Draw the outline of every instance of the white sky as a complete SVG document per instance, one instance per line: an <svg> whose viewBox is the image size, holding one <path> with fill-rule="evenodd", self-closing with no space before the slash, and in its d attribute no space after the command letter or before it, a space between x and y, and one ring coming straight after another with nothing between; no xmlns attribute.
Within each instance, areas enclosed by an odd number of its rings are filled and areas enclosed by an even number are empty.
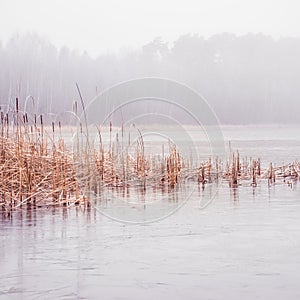
<svg viewBox="0 0 300 300"><path fill-rule="evenodd" d="M57 46L65 45L80 50L87 50L92 56L112 51L116 52L121 48L135 48L141 46L159 35L165 40L171 42L177 39L180 35L188 33L196 33L207 37L215 33L230 32L240 35L250 32L260 32L278 37L283 36L300 36L300 0L294 0L184 0L180 1L172 0L88 0L0 0L0 40L5 42L14 33L36 32L48 38Z"/></svg>

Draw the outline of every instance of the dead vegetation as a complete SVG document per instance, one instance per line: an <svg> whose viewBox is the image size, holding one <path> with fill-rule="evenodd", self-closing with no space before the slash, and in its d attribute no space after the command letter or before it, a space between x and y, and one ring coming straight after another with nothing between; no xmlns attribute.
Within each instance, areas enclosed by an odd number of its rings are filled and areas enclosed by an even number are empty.
<svg viewBox="0 0 300 300"><path fill-rule="evenodd" d="M230 187L235 188L243 182L247 182L255 188L263 179L270 186L279 181L292 186L293 182L299 180L300 172L300 165L298 161L279 166L270 163L268 168L263 168L259 158L241 158L239 152L230 151L229 158L224 163L217 158L204 161L193 167L189 160L181 155L175 145L169 143L167 152L163 145L160 156L145 153L145 147L142 133L138 130L139 134L134 144L130 139L130 132L126 133L123 126L120 132L114 133L111 123L109 129L110 143L103 143L100 127L98 129L99 141L95 143L88 140L88 134L80 125L73 146L68 146L62 135L62 127L61 122L48 124L44 124L43 115L34 115L29 117L27 113L20 110L18 98L16 100L14 110L10 113L1 112L0 153L0 205L5 212L24 207L46 207L52 205L64 206L81 205L89 205L92 194L101 194L105 188L122 189L127 189L131 187L163 189L172 190L176 185L192 182L203 186L223 179L228 182Z"/></svg>

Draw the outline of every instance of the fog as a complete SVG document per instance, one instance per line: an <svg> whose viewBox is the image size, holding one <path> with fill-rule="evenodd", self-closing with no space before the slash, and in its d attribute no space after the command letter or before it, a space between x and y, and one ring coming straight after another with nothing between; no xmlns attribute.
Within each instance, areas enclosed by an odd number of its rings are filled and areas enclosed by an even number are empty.
<svg viewBox="0 0 300 300"><path fill-rule="evenodd" d="M44 37L32 33L13 36L5 42L0 42L0 103L3 109L9 109L8 104L13 105L15 97L19 97L24 106L26 96L32 95L38 104L38 110L56 113L72 109L72 102L79 99L75 84L78 83L84 99L87 103L106 88L123 81L143 77L160 77L175 80L187 85L201 94L215 111L222 124L244 124L299 123L300 105L300 38L290 37L276 39L265 34L254 34L236 35L227 33L217 34L205 38L199 35L191 34L181 35L171 44L161 38L157 38L136 49L101 55L95 58L86 53L73 50L66 47L57 48Z"/></svg>

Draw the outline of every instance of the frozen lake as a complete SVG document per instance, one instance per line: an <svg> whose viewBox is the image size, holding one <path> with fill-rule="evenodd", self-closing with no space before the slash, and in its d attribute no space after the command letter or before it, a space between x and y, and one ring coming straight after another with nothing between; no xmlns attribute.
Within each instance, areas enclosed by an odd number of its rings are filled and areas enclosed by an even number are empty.
<svg viewBox="0 0 300 300"><path fill-rule="evenodd" d="M300 181L291 187L284 184L277 184L268 188L266 182L261 182L256 188L246 185L235 190L229 189L226 183L220 185L213 202L208 205L205 209L201 209L203 202L216 189L207 185L205 191L194 190L186 203L168 217L158 222L134 225L115 221L103 215L99 207L87 209L79 208L53 208L36 211L28 210L15 212L11 219L0 214L0 299L188 299L300 299L300 291L298 275L300 267ZM300 128L291 126L245 127L232 127L228 126L223 129L225 140L231 140L234 148L239 149L242 155L259 156L266 162L272 161L279 164L299 159L300 147ZM157 210L168 209L174 202L186 197L186 191L179 190L165 203L159 202ZM130 210L121 212L134 215L137 208L133 205ZM107 214L113 214L114 207L107 206ZM146 215L149 211L146 205L141 208Z"/></svg>

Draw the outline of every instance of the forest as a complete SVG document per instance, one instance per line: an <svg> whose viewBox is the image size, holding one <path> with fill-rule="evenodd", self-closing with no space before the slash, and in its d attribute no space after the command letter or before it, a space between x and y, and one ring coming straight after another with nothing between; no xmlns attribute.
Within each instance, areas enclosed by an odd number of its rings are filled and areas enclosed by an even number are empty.
<svg viewBox="0 0 300 300"><path fill-rule="evenodd" d="M278 39L262 34L250 34L239 36L226 33L214 35L208 38L189 34L181 36L171 44L158 37L139 49L122 49L117 53L103 53L96 57L92 57L87 53L65 47L57 48L46 38L33 33L23 35L14 35L8 41L0 43L0 104L3 111L13 109L16 96L24 106L26 97L31 96L35 99L38 111L56 113L72 109L72 104L79 99L76 83L79 85L84 99L87 103L107 88L117 83L135 78L148 77L158 77L171 79L187 85L204 97L214 110L222 124L292 124L299 123L300 101L300 38L287 37Z"/></svg>

